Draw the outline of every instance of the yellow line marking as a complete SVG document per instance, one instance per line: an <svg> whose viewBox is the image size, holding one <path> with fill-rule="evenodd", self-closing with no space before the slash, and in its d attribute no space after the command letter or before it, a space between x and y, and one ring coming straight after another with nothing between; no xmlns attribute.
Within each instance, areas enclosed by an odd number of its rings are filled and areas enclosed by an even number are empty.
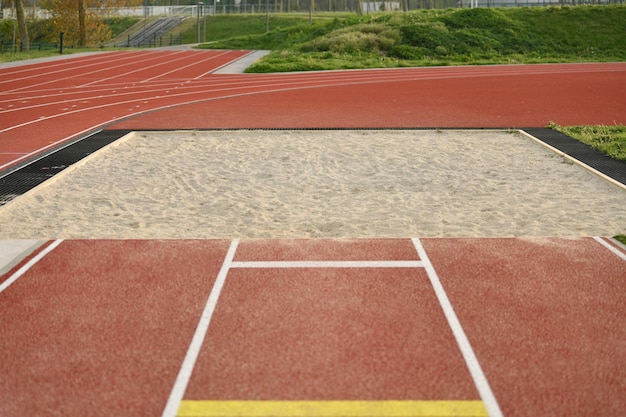
<svg viewBox="0 0 626 417"><path fill-rule="evenodd" d="M242 401L185 400L181 402L177 415L179 417L327 417L487 417L488 414L482 401L380 401L258 401L254 400Z"/></svg>

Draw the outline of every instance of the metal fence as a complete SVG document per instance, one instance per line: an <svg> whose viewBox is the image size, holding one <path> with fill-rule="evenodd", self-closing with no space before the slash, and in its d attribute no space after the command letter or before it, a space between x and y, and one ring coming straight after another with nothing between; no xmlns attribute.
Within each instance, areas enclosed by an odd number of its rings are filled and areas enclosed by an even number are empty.
<svg viewBox="0 0 626 417"><path fill-rule="evenodd" d="M455 7L522 7L539 6L590 5L624 4L626 0L205 0L196 2L192 5L167 5L161 6L147 5L135 7L107 8L92 9L103 17L131 16L140 17L173 16L188 16L245 13L287 13L308 12L312 6L315 12L355 12L363 13L383 11L448 8ZM47 10L35 6L26 8L27 18L45 19L51 17ZM15 10L11 8L1 9L0 18L15 19Z"/></svg>

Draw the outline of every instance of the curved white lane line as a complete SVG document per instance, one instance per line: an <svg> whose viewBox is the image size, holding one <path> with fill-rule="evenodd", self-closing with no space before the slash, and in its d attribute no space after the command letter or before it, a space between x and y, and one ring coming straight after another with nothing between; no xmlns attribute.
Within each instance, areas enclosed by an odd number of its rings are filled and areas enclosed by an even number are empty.
<svg viewBox="0 0 626 417"><path fill-rule="evenodd" d="M112 62L124 60L125 59L119 59L110 61L89 63L90 64L77 67L65 68L54 71L39 73L29 76L20 78L5 80L0 80L0 84L33 79L41 79L41 78L68 71L73 71L79 68L87 68L97 66L98 70L84 73L81 76L89 75L110 69L110 67L101 68L102 64L106 64ZM10 90L6 90L0 93L0 95L20 91L27 90L31 88L56 82L76 78L76 75L72 75L64 78L56 78L42 83L34 84ZM134 57L131 56L126 59L131 59ZM122 67L120 66L113 67L113 68ZM134 61L130 64L138 62Z"/></svg>

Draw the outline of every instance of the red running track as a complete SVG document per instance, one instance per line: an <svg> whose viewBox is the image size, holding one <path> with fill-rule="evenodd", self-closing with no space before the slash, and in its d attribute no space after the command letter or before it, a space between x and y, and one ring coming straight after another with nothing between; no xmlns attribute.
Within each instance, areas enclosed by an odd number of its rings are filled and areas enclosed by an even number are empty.
<svg viewBox="0 0 626 417"><path fill-rule="evenodd" d="M279 74L256 74L216 75L214 71L248 54L244 51L154 51L112 52L0 70L0 171L65 142L102 128L135 129L245 128L434 127L440 128L463 127L542 127L552 121L564 125L626 123L626 63L588 64L567 64L418 68Z"/></svg>
<svg viewBox="0 0 626 417"><path fill-rule="evenodd" d="M454 404L462 410L442 415L492 415L523 416L591 415L620 416L625 408L626 355L623 295L626 289L626 251L605 239L422 239L206 241L182 240L64 240L15 279L20 264L0 279L0 332L11 337L0 338L0 416L169 416L196 407L214 407L233 399L252 416L257 407L281 401L302 401L319 406L334 401L361 401L371 407L367 416L380 415L373 407L391 399L410 408L417 404ZM467 346L458 338L458 329L467 337ZM459 322L455 324L447 315L451 309ZM477 362L468 361L468 345ZM197 356L188 361L195 342ZM478 405L478 413L463 412ZM213 305L209 315L204 306Z"/></svg>

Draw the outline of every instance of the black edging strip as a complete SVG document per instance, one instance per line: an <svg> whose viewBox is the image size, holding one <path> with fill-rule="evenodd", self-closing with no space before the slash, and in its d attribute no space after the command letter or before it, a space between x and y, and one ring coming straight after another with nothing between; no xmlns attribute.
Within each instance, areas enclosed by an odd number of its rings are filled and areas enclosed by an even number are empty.
<svg viewBox="0 0 626 417"><path fill-rule="evenodd" d="M523 128L522 130L536 138L569 156L579 161L622 184L626 185L626 162L620 161L609 157L597 150L586 144L576 140L567 135L552 129L546 128Z"/></svg>
<svg viewBox="0 0 626 417"><path fill-rule="evenodd" d="M17 169L0 178L0 206L25 193L77 162L127 134L131 130L110 130L99 132L86 138L64 146Z"/></svg>
<svg viewBox="0 0 626 417"><path fill-rule="evenodd" d="M5 175L0 177L0 206L25 193L77 162L131 132L131 130L103 130L93 135L64 146L17 169ZM574 139L560 132L547 128L523 128L522 130L549 145L623 184L626 185L626 163L611 158L585 144ZM434 130L438 128L362 128L349 127L345 128L278 128L268 129L264 128L256 129L190 129L207 131L216 130L361 130ZM475 128L469 129L456 128L453 130L484 130ZM490 130L511 130L505 128Z"/></svg>

